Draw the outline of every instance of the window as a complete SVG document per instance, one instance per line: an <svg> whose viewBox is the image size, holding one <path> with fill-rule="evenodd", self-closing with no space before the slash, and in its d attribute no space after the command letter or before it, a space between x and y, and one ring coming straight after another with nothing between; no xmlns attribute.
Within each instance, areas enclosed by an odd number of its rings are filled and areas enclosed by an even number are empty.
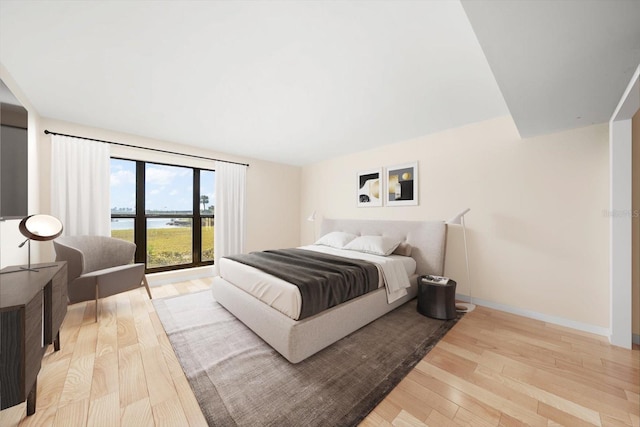
<svg viewBox="0 0 640 427"><path fill-rule="evenodd" d="M111 233L113 237L135 242L137 246L136 262L145 262L147 272L153 272L213 264L213 254L215 189L215 172L211 170L139 161L111 158Z"/></svg>
<svg viewBox="0 0 640 427"><path fill-rule="evenodd" d="M136 162L132 161L112 158L110 162L111 169L110 176L111 204L111 236L129 241L134 243L136 206Z"/></svg>

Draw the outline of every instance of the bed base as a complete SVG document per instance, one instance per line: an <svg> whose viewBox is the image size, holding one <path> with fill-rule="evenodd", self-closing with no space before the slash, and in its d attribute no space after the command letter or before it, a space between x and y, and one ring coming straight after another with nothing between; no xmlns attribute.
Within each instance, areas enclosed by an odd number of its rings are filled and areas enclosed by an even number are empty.
<svg viewBox="0 0 640 427"><path fill-rule="evenodd" d="M224 307L283 356L292 363L297 363L303 360L396 308L415 297L417 292L416 276L410 278L412 286L408 290L408 295L388 305L385 288L381 288L308 318L298 321L292 319L264 303L220 277L215 277L212 286L213 297Z"/></svg>

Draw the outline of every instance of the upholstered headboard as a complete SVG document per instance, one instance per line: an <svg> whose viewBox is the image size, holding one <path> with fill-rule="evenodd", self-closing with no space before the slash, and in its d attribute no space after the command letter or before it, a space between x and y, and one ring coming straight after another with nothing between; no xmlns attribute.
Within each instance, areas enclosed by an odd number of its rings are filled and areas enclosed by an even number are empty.
<svg viewBox="0 0 640 427"><path fill-rule="evenodd" d="M443 275L444 266L447 227L444 221L407 221L331 219L326 218L322 220L321 235L334 231L341 231L359 235L378 235L399 238L412 246L411 256L415 259L417 264L416 273L420 275L432 274L437 275Z"/></svg>

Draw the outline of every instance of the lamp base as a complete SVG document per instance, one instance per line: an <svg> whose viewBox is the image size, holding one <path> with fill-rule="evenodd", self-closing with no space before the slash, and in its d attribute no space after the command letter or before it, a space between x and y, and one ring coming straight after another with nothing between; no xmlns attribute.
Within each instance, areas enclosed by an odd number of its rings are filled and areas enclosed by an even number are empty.
<svg viewBox="0 0 640 427"><path fill-rule="evenodd" d="M476 306L475 304L467 303L456 303L456 311L462 312L464 313L468 313L474 310L475 310Z"/></svg>
<svg viewBox="0 0 640 427"><path fill-rule="evenodd" d="M37 268L23 267L19 267L14 270L2 271L0 274L6 274L20 272L28 271L35 272L39 272L40 269L47 268L56 267L57 265L58 264L54 264L50 265L38 265Z"/></svg>
<svg viewBox="0 0 640 427"><path fill-rule="evenodd" d="M31 268L31 266L25 267L21 267L19 268L23 271L26 271L39 272L40 269L55 267L59 266L57 264L53 264L51 265L38 265L37 268Z"/></svg>

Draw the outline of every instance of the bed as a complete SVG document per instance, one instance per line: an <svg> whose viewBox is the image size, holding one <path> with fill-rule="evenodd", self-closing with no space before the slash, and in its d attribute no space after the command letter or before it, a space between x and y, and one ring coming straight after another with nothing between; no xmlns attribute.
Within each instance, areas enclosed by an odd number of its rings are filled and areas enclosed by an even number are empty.
<svg viewBox="0 0 640 427"><path fill-rule="evenodd" d="M323 219L320 236L337 231L363 236L386 236L409 245L415 269L408 279L409 286L404 295L393 297L391 303L386 287L382 286L370 292L297 321L295 303L285 302L279 306L275 303L285 287L270 287L265 285L266 280L278 282L277 278L265 277L266 273L249 266L236 265L234 261L224 258L220 260L219 275L213 279L212 292L217 301L289 361L296 364L392 310L414 298L417 292L417 276L426 274L443 275L447 225L442 221L394 221Z"/></svg>

